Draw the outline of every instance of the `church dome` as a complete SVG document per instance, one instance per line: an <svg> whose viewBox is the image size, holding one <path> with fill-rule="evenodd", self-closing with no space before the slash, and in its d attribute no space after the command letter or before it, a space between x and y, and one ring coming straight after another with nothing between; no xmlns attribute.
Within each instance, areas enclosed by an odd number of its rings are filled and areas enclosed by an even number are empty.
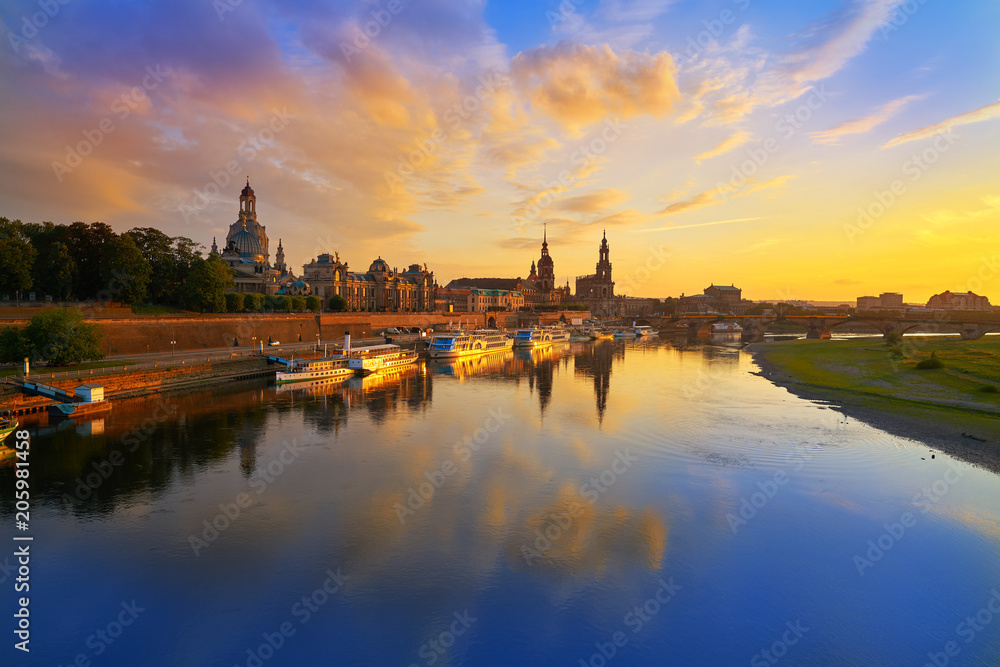
<svg viewBox="0 0 1000 667"><path fill-rule="evenodd" d="M241 196L253 196L254 192L249 184L249 179L247 179L247 183L241 192Z"/></svg>
<svg viewBox="0 0 1000 667"><path fill-rule="evenodd" d="M263 255L263 250L260 239L254 234L248 231L245 227L232 236L231 243L234 249L243 257L254 257Z"/></svg>
<svg viewBox="0 0 1000 667"><path fill-rule="evenodd" d="M383 272L387 273L390 272L389 268L387 263L379 257L379 258L374 261L369 268L369 272L373 273L378 272Z"/></svg>

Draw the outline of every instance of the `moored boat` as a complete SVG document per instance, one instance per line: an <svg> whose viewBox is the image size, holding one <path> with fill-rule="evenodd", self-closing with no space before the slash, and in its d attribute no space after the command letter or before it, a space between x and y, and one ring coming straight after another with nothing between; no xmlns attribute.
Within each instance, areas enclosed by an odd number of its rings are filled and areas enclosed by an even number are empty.
<svg viewBox="0 0 1000 667"><path fill-rule="evenodd" d="M419 355L415 352L402 350L397 344L385 344L354 348L350 349L348 356L348 367L364 374L392 369L411 364L417 361Z"/></svg>
<svg viewBox="0 0 1000 667"><path fill-rule="evenodd" d="M545 327L539 328L534 328L517 330L514 342L514 347L521 347L534 348L548 346L556 343L567 342L570 338L570 332L564 328L560 327Z"/></svg>
<svg viewBox="0 0 1000 667"><path fill-rule="evenodd" d="M298 360L292 361L285 371L279 371L276 375L276 381L279 385L288 383L321 380L327 380L334 381L346 378L355 374L355 370L349 367L348 358L342 354L318 359Z"/></svg>
<svg viewBox="0 0 1000 667"><path fill-rule="evenodd" d="M736 322L717 322L711 325L711 329L712 333L741 333L744 329Z"/></svg>
<svg viewBox="0 0 1000 667"><path fill-rule="evenodd" d="M15 420L7 418L0 418L0 444L12 433L18 428L19 423Z"/></svg>
<svg viewBox="0 0 1000 667"><path fill-rule="evenodd" d="M507 336L505 332L498 330L479 330L469 333L459 332L433 335L426 353L431 359L446 360L477 356L511 349L513 340Z"/></svg>

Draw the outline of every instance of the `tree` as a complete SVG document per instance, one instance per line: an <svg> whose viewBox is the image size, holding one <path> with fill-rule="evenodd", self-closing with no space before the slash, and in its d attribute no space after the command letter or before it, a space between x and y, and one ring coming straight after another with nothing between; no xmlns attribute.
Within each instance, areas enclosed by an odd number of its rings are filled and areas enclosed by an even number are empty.
<svg viewBox="0 0 1000 667"><path fill-rule="evenodd" d="M0 281L0 294L8 294L13 295L17 292L29 289L33 285L32 270L37 252L30 244L22 228L22 223L18 220L11 221L6 218L0 218Z"/></svg>
<svg viewBox="0 0 1000 667"><path fill-rule="evenodd" d="M77 281L78 267L70 252L68 246L64 243L56 241L50 244L44 253L43 260L40 264L43 268L39 275L39 287L46 293L51 295L55 300L60 301L67 299L72 292Z"/></svg>
<svg viewBox="0 0 1000 667"><path fill-rule="evenodd" d="M153 303L181 305L184 301L184 286L193 264L200 256L199 252L201 245L183 236L171 237L154 228L133 228L126 233L133 238L138 248L151 267L153 276L149 296Z"/></svg>
<svg viewBox="0 0 1000 667"><path fill-rule="evenodd" d="M348 304L345 298L339 295L334 295L329 299L328 306L329 310L333 312L343 312L347 310Z"/></svg>
<svg viewBox="0 0 1000 667"><path fill-rule="evenodd" d="M264 294L254 293L249 293L244 295L244 307L248 310L254 312L258 312L262 310L264 306L265 298Z"/></svg>
<svg viewBox="0 0 1000 667"><path fill-rule="evenodd" d="M80 221L70 224L66 231L66 243L78 267L77 282L73 292L79 299L90 299L109 300L114 296L107 288L107 283L103 276L102 265L104 245L117 237L110 225L99 222L88 224Z"/></svg>
<svg viewBox="0 0 1000 667"><path fill-rule="evenodd" d="M82 315L76 309L60 308L58 309L47 309L32 318L24 333L30 350L27 356L34 360L43 359L51 366L65 366L92 359L100 359L104 357L100 347L101 329L99 325L84 323Z"/></svg>
<svg viewBox="0 0 1000 667"><path fill-rule="evenodd" d="M226 293L235 288L235 282L232 271L227 264L215 255L211 255L206 259L198 259L192 267L187 283L187 301L190 307L206 312L226 312Z"/></svg>
<svg viewBox="0 0 1000 667"><path fill-rule="evenodd" d="M102 247L100 268L105 287L96 296L102 300L102 292L108 291L112 298L135 306L146 299L149 284L152 271L150 264L143 256L132 237L127 234L122 234L107 241Z"/></svg>
<svg viewBox="0 0 1000 667"><path fill-rule="evenodd" d="M321 301L316 295L311 295L306 298L306 308L311 311L319 311L322 305Z"/></svg>
<svg viewBox="0 0 1000 667"><path fill-rule="evenodd" d="M29 356L29 346L27 338L23 330L13 327L6 327L0 330L0 363L21 363L25 357Z"/></svg>
<svg viewBox="0 0 1000 667"><path fill-rule="evenodd" d="M293 296L289 298L289 305L291 310L297 311L301 311L306 309L306 298L301 296Z"/></svg>
<svg viewBox="0 0 1000 667"><path fill-rule="evenodd" d="M243 310L245 305L245 298L244 294L236 292L229 292L225 294L226 308L227 312L239 312Z"/></svg>
<svg viewBox="0 0 1000 667"><path fill-rule="evenodd" d="M287 297L280 295L276 295L272 297L273 310L278 311L283 311L289 309L289 300Z"/></svg>

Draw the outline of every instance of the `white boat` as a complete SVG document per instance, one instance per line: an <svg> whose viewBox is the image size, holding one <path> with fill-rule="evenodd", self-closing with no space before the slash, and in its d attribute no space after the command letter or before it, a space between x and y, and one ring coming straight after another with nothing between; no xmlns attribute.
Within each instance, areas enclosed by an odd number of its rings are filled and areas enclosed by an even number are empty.
<svg viewBox="0 0 1000 667"><path fill-rule="evenodd" d="M614 334L612 330L598 327L593 327L588 329L584 329L590 340L597 340L613 338Z"/></svg>
<svg viewBox="0 0 1000 667"><path fill-rule="evenodd" d="M461 332L435 335L431 338L427 351L431 359L447 360L477 356L511 349L513 340L507 336L505 332L498 330L478 330L470 333Z"/></svg>
<svg viewBox="0 0 1000 667"><path fill-rule="evenodd" d="M350 367L346 356L341 354L318 359L294 360L289 364L285 371L279 371L276 375L276 381L279 385L287 383L320 380L339 381L355 374L355 370Z"/></svg>
<svg viewBox="0 0 1000 667"><path fill-rule="evenodd" d="M517 331L514 341L514 347L518 347L535 348L548 346L556 343L567 342L570 338L570 332L564 328L560 327L544 327L540 328L522 329Z"/></svg>
<svg viewBox="0 0 1000 667"><path fill-rule="evenodd" d="M740 333L744 330L737 322L716 322L711 327L712 333Z"/></svg>
<svg viewBox="0 0 1000 667"><path fill-rule="evenodd" d="M658 332L650 326L642 325L637 325L633 324L632 330L633 334L637 337L641 337L653 335L657 334Z"/></svg>
<svg viewBox="0 0 1000 667"><path fill-rule="evenodd" d="M348 354L348 367L363 374L393 369L412 364L417 360L418 356L416 352L402 350L397 344L384 344L371 346L351 348Z"/></svg>
<svg viewBox="0 0 1000 667"><path fill-rule="evenodd" d="M633 329L628 328L626 329L613 329L612 334L613 338L627 338L634 337L637 335Z"/></svg>

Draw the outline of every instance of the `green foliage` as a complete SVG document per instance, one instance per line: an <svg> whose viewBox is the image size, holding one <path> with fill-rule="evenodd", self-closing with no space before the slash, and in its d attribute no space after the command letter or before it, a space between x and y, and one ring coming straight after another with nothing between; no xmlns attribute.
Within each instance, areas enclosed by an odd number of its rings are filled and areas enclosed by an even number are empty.
<svg viewBox="0 0 1000 667"><path fill-rule="evenodd" d="M70 249L78 268L77 283L73 292L79 299L97 299L103 301L109 301L120 297L109 289L102 268L102 262L104 258L104 246L117 236L109 225L99 222L92 223L74 222L65 231L65 243Z"/></svg>
<svg viewBox="0 0 1000 667"><path fill-rule="evenodd" d="M65 300L72 294L78 278L78 269L77 264L66 244L58 241L50 244L41 262L42 270L38 277L39 288L59 302Z"/></svg>
<svg viewBox="0 0 1000 667"><path fill-rule="evenodd" d="M1000 392L1000 388L995 385L983 385L979 390L980 392L989 393L996 393Z"/></svg>
<svg viewBox="0 0 1000 667"><path fill-rule="evenodd" d="M273 297L269 297L272 301L272 309L276 311L283 311L288 310L290 305L288 297L281 295L274 295Z"/></svg>
<svg viewBox="0 0 1000 667"><path fill-rule="evenodd" d="M348 302L341 295L333 295L328 302L328 307L331 312L343 312L347 310L348 306Z"/></svg>
<svg viewBox="0 0 1000 667"><path fill-rule="evenodd" d="M193 265L187 283L187 299L190 306L202 312L226 312L226 301L225 294L236 287L231 268L217 256L211 254L206 260L199 259Z"/></svg>
<svg viewBox="0 0 1000 667"><path fill-rule="evenodd" d="M226 308L227 312L235 313L236 312L241 312L245 306L245 298L244 294L235 292L229 292L225 294Z"/></svg>
<svg viewBox="0 0 1000 667"><path fill-rule="evenodd" d="M304 311L306 308L306 298L302 296L293 296L291 297L287 297L289 302L289 308L294 311Z"/></svg>
<svg viewBox="0 0 1000 667"><path fill-rule="evenodd" d="M311 311L315 312L321 309L322 302L316 295L311 295L306 298L306 308Z"/></svg>
<svg viewBox="0 0 1000 667"><path fill-rule="evenodd" d="M21 363L25 357L29 356L29 344L24 331L13 327L6 327L0 330L0 363Z"/></svg>
<svg viewBox="0 0 1000 667"><path fill-rule="evenodd" d="M258 312L264 309L265 297L263 294L255 293L248 293L244 295L244 308L252 312Z"/></svg>
<svg viewBox="0 0 1000 667"><path fill-rule="evenodd" d="M200 245L185 236L171 237L154 228L134 228L127 233L134 241L141 254L151 266L153 279L149 287L149 298L155 303L180 305L184 303L185 284L193 264L200 258Z"/></svg>
<svg viewBox="0 0 1000 667"><path fill-rule="evenodd" d="M139 250L131 236L123 234L106 241L102 247L100 270L105 287L96 295L103 300L121 301L130 305L138 304L146 299L148 287L152 273L152 268ZM108 296L102 298L102 292L107 292Z"/></svg>
<svg viewBox="0 0 1000 667"><path fill-rule="evenodd" d="M943 368L944 364L936 356L936 352L932 352L931 357L919 362L915 367L920 370L937 369Z"/></svg>
<svg viewBox="0 0 1000 667"><path fill-rule="evenodd" d="M885 335L884 339L884 343L891 348L892 347L898 347L902 340L902 335L898 332L893 331Z"/></svg>
<svg viewBox="0 0 1000 667"><path fill-rule="evenodd" d="M61 308L59 309L47 309L32 318L24 333L29 347L28 356L33 360L43 359L51 366L66 366L93 359L102 359L104 355L100 348L101 330L99 325L84 323L82 315L75 309Z"/></svg>
<svg viewBox="0 0 1000 667"><path fill-rule="evenodd" d="M0 218L0 282L0 294L9 294L13 296L16 292L28 290L33 284L32 268L35 262L37 251L33 248L24 232L22 223L18 220L11 221L6 218Z"/></svg>

